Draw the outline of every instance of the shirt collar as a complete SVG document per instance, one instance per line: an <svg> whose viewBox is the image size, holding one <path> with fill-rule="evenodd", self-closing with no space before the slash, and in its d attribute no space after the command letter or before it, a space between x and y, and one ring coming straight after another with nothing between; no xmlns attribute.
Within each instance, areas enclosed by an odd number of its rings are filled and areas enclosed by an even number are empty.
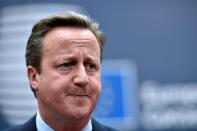
<svg viewBox="0 0 197 131"><path fill-rule="evenodd" d="M36 126L38 131L54 131L54 129L53 129L45 123L43 119L41 117L39 112L37 112L36 117ZM88 124L81 130L84 131L92 131L92 125L91 118L88 122Z"/></svg>
<svg viewBox="0 0 197 131"><path fill-rule="evenodd" d="M84 131L92 131L92 125L91 118L88 122L88 124L81 130Z"/></svg>

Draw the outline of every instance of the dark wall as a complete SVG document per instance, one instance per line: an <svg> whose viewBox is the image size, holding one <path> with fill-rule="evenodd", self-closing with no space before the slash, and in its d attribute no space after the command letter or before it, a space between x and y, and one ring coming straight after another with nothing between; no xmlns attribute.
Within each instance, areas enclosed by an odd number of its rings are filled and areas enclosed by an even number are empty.
<svg viewBox="0 0 197 131"><path fill-rule="evenodd" d="M88 11L91 16L101 23L101 26L107 37L107 42L104 51L104 59L116 59L121 58L134 60L138 68L139 81L142 82L146 80L155 80L162 83L175 83L179 82L183 83L192 82L197 82L197 62L196 58L197 54L197 23L197 1L186 0L184 1L180 0L176 1L176 0L171 1L167 0L159 1L158 0L152 1L138 1L138 2L130 0L117 1L111 0L106 1L102 0L98 1L80 0L81 1L65 0L58 0L58 3L75 4L82 6ZM36 3L54 3L54 0L40 0L36 2L33 0L1 0L0 7L12 5Z"/></svg>

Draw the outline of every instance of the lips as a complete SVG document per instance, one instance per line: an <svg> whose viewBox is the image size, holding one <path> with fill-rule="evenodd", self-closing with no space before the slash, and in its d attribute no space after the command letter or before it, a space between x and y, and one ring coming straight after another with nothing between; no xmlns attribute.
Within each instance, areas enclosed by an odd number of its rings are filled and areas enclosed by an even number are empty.
<svg viewBox="0 0 197 131"><path fill-rule="evenodd" d="M82 96L80 97L84 96L88 96L87 97L89 96L86 94L68 94L71 96Z"/></svg>
<svg viewBox="0 0 197 131"><path fill-rule="evenodd" d="M69 91L68 95L71 96L76 96L83 97L84 96L89 97L90 96L88 92L88 91L83 90L79 89L77 89L75 90Z"/></svg>

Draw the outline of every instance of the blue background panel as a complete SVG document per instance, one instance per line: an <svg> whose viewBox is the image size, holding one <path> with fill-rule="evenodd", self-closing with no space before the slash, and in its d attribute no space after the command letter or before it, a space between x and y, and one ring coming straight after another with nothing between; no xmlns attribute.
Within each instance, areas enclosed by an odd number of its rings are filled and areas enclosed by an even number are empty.
<svg viewBox="0 0 197 131"><path fill-rule="evenodd" d="M99 101L97 106L95 112L94 112L97 117L102 117L111 118L124 117L125 112L124 111L123 95L122 86L122 76L118 75L103 75L102 78L102 94Z"/></svg>

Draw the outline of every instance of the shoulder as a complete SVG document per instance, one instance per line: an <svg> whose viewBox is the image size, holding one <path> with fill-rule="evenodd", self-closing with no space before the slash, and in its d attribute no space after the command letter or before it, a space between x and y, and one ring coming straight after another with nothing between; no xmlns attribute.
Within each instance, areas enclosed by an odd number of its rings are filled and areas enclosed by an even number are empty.
<svg viewBox="0 0 197 131"><path fill-rule="evenodd" d="M2 131L37 131L36 126L36 122L35 118L36 120L35 116L30 119L30 120L23 124L19 125L9 128L8 128Z"/></svg>
<svg viewBox="0 0 197 131"><path fill-rule="evenodd" d="M5 131L23 131L21 129L21 125L19 125L17 126L12 127L2 130Z"/></svg>
<svg viewBox="0 0 197 131"><path fill-rule="evenodd" d="M93 131L119 131L113 128L102 124L97 121L93 118L92 119L92 123Z"/></svg>

